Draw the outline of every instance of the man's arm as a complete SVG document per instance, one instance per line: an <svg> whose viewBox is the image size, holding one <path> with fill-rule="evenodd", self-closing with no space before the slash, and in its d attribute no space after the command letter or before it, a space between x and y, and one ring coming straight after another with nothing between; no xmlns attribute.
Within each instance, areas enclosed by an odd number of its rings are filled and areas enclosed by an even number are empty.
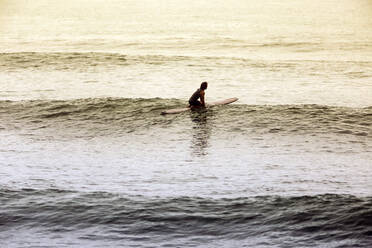
<svg viewBox="0 0 372 248"><path fill-rule="evenodd" d="M200 99L203 107L205 107L205 93L206 92L202 91L200 93Z"/></svg>

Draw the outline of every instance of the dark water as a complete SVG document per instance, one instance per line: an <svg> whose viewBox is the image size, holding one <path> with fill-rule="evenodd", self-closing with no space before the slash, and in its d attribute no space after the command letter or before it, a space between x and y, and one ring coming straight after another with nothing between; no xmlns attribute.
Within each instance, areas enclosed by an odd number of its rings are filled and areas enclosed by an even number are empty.
<svg viewBox="0 0 372 248"><path fill-rule="evenodd" d="M192 197L151 198L145 199L140 197L130 198L105 192L96 192L86 193L53 189L39 190L32 189L12 190L3 189L0 193L0 236L4 247L19 247L26 246L28 237L34 236L33 247L42 247L54 244L59 247L77 247L82 244L92 247L111 246L136 247L140 246L183 247L207 246L262 247L368 247L372 245L372 198L330 194L311 196L287 197L273 196L246 197L227 199L219 199ZM21 240L16 233L23 233ZM38 242L34 237L41 237Z"/></svg>

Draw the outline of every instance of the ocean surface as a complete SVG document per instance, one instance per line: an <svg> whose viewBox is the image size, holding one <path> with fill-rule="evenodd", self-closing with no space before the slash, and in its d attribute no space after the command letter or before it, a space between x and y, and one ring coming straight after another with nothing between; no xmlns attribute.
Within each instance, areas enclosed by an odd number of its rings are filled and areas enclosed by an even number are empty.
<svg viewBox="0 0 372 248"><path fill-rule="evenodd" d="M229 1L143 0L76 0L55 1L45 0L0 1L0 247L305 247L372 247L372 2L368 0ZM209 81L206 103L237 96L240 100L232 104L174 115L159 115L163 110L186 107L188 99L203 81Z"/></svg>

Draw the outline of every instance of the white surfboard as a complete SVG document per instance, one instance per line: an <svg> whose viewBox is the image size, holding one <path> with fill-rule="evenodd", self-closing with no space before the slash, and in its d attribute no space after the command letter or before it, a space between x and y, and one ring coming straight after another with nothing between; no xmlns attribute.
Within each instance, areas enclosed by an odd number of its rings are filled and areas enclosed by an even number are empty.
<svg viewBox="0 0 372 248"><path fill-rule="evenodd" d="M212 106L221 105L229 104L234 102L238 100L238 98L234 98L236 97L232 98L231 98L223 100L213 102L205 104L207 108ZM176 114L191 110L191 108L189 107L184 108L172 109L161 112L162 115L169 114Z"/></svg>

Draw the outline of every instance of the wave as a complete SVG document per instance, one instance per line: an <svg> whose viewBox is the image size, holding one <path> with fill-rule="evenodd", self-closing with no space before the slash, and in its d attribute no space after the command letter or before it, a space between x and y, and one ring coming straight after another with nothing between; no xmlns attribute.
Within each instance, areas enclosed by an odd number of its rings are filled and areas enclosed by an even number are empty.
<svg viewBox="0 0 372 248"><path fill-rule="evenodd" d="M82 130L88 128L98 131L102 129L116 131L131 132L145 128L168 127L175 125L184 126L194 122L202 122L207 125L209 124L221 131L246 133L247 132L305 134L322 134L333 133L337 135L350 135L362 137L371 137L372 107L360 108L338 107L318 105L256 105L236 104L212 107L204 111L190 111L177 115L161 116L160 114L163 110L188 106L187 102L179 99L168 99L154 98L150 99L110 98L92 98L88 99L66 100L6 101L0 101L0 113L2 117L0 124L9 128L29 127L33 129L64 125L66 127Z"/></svg>
<svg viewBox="0 0 372 248"><path fill-rule="evenodd" d="M169 239L200 237L224 239L236 239L241 240L257 237L267 237L272 240L281 241L280 237L286 237L294 243L300 244L305 241L309 245L319 242L340 242L346 240L356 240L358 245L367 247L372 244L372 197L357 197L349 195L340 195L330 194L310 196L287 197L277 196L264 196L244 198L224 199L201 198L195 197L162 198L126 197L105 192L96 192L86 193L53 189L38 190L34 189L8 190L3 188L0 192L0 224L2 230L16 227L31 228L47 228L51 230L70 231L93 228L99 228L108 232L115 230L116 234L125 235L129 240L134 234L137 238L154 235L165 236Z"/></svg>
<svg viewBox="0 0 372 248"><path fill-rule="evenodd" d="M151 55L128 55L116 53L84 52L42 53L44 52L20 52L18 53L0 53L0 68L8 69L29 69L52 68L56 70L75 70L79 68L121 66L126 66L142 64L159 65L183 61L214 60L221 60L221 57L203 57L181 56Z"/></svg>
<svg viewBox="0 0 372 248"><path fill-rule="evenodd" d="M242 57L218 56L191 56L169 55L129 55L117 53L95 52L15 52L13 53L0 53L0 68L5 71L24 70L57 70L61 71L82 70L86 70L100 68L108 68L134 66L142 65L155 66L174 64L185 66L196 66L205 67L205 65L220 67L254 67L272 69L272 67L287 67L291 68L295 66L303 67L304 63L319 70L324 70L324 64L332 68L336 66L341 68L346 71L350 66L357 65L362 68L365 68L367 72L372 65L372 61L358 61L320 60L308 60L294 61L290 60L280 61L272 61L254 60ZM291 47L305 46L301 43L272 43L266 44L252 45L252 47L276 47L278 46Z"/></svg>

